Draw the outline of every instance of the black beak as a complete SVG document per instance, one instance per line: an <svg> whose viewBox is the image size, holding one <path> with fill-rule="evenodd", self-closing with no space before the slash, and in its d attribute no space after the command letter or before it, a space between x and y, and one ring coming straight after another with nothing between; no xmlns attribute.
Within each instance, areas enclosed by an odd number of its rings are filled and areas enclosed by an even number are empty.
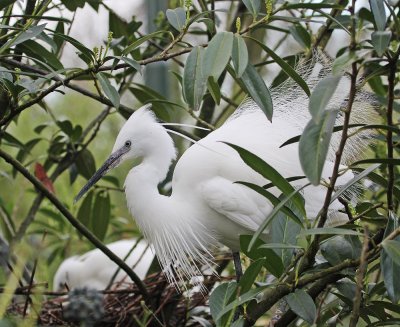
<svg viewBox="0 0 400 327"><path fill-rule="evenodd" d="M88 192L90 188L96 184L107 172L119 165L124 154L129 151L129 148L128 148L124 146L123 147L111 154L110 156L105 162L94 174L89 180L74 199L74 203L76 203L82 196Z"/></svg>

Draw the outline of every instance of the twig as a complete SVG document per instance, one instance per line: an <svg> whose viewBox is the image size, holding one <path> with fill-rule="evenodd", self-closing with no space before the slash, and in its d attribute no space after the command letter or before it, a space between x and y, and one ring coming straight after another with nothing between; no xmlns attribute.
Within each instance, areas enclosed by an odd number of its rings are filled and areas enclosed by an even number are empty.
<svg viewBox="0 0 400 327"><path fill-rule="evenodd" d="M1 157L10 164L37 188L44 196L50 200L53 204L75 228L83 235L94 245L98 248L111 260L124 270L135 284L136 284L145 301L148 300L149 295L145 286L138 276L132 271L128 265L111 251L88 230L84 225L80 223L58 199L53 193L52 193L34 176L20 163L0 148L0 157Z"/></svg>
<svg viewBox="0 0 400 327"><path fill-rule="evenodd" d="M358 270L356 274L356 285L355 296L353 302L353 308L349 326L352 327L356 327L359 317L360 308L362 300L362 291L364 287L364 283L363 282L366 271L367 265L367 260L366 256L368 251L369 241L368 227L366 225L364 228L364 237L363 246L361 254L360 263Z"/></svg>

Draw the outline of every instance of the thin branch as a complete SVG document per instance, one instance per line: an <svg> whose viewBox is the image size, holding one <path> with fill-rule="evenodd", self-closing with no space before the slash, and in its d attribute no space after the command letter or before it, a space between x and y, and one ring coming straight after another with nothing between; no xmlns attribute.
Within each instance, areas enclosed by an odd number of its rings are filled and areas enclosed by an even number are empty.
<svg viewBox="0 0 400 327"><path fill-rule="evenodd" d="M349 327L356 327L359 318L360 308L362 300L362 293L364 286L364 277L366 272L367 266L367 260L366 256L368 251L369 244L369 240L368 229L366 225L364 228L364 237L363 246L361 254L360 263L358 270L356 274L356 285L355 296L353 302L353 308L350 321Z"/></svg>
<svg viewBox="0 0 400 327"><path fill-rule="evenodd" d="M0 156L11 165L36 187L36 189L52 202L53 204L76 229L92 243L95 247L99 249L111 260L124 270L131 279L137 286L145 301L150 297L145 286L141 280L130 268L124 261L117 256L99 240L82 224L78 221L53 193L52 193L34 176L19 162L0 148Z"/></svg>

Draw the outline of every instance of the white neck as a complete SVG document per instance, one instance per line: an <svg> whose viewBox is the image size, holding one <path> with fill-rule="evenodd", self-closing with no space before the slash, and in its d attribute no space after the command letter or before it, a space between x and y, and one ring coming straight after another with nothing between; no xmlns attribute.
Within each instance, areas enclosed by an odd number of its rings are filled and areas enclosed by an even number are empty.
<svg viewBox="0 0 400 327"><path fill-rule="evenodd" d="M165 179L171 161L167 159L158 157L158 162L151 158L144 159L142 163L130 171L125 182L125 189L128 207L144 235L152 244L168 279L176 284L202 274L194 263L211 266L213 261L211 254L207 251L206 246L213 241L211 236L195 217L196 213L192 212L190 207L181 202L177 202L173 198L159 194L158 189L158 184Z"/></svg>

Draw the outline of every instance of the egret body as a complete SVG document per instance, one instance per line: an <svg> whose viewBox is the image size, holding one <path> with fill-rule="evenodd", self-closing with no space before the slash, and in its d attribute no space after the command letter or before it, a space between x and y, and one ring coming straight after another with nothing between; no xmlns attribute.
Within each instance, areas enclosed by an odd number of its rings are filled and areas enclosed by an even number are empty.
<svg viewBox="0 0 400 327"><path fill-rule="evenodd" d="M273 209L272 204L265 198L246 186L234 183L241 180L262 186L269 182L246 165L235 150L223 142L235 144L252 152L267 162L286 178L303 175L298 154L298 143L280 147L285 141L301 133L309 119L308 110L308 97L297 87L284 91L280 90L274 91L274 114L272 124L253 100L246 100L226 123L186 150L177 162L172 179L172 192L170 196L161 195L158 190L158 184L164 180L172 162L177 157L173 141L165 128L156 119L151 110L146 106L134 112L124 125L118 135L111 155L104 164L88 182L78 195L77 200L108 171L127 159L141 159L140 164L130 170L125 182L125 190L128 207L143 233L153 245L158 258L170 282L186 280L201 274L195 263L209 266L214 260L209 250L211 246L219 242L226 245L234 251L239 251L239 234L253 234ZM326 191L323 186L308 186L303 191L307 215L310 219L315 218L323 203ZM322 178L328 180L332 172L333 164L330 160L334 151L334 145L322 171ZM332 97L333 105L341 105L347 91L343 90L345 86L336 90L340 97ZM337 185L343 185L355 176L348 170L337 180ZM340 203L336 200L330 207L329 212L334 215L339 215ZM306 178L292 182L293 187L301 187L307 183ZM358 140L354 140L353 144L348 153L355 154ZM277 197L280 193L276 188L271 190ZM316 85L316 80L307 83ZM268 238L268 229L263 237Z"/></svg>
<svg viewBox="0 0 400 327"><path fill-rule="evenodd" d="M113 283L123 282L126 277L126 273L122 270L103 253L98 249L94 249L82 255L70 257L63 261L55 273L53 284L54 291L62 291L66 286L70 289L87 287L92 289L101 290L106 289L116 272L118 271ZM147 242L143 240L139 241L132 239L130 240L122 240L108 244L107 247L128 264L141 279L145 278L147 272L153 260L154 256ZM122 288L125 285L121 283Z"/></svg>

